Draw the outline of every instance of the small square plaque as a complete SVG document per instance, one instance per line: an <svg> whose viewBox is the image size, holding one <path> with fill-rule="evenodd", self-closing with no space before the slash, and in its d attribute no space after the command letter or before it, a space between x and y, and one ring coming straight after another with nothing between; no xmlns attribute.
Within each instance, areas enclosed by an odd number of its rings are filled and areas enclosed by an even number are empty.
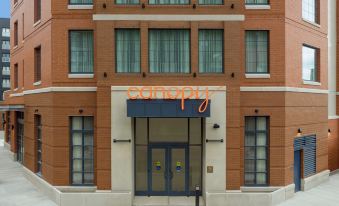
<svg viewBox="0 0 339 206"><path fill-rule="evenodd" d="M213 173L213 166L207 166L207 173Z"/></svg>

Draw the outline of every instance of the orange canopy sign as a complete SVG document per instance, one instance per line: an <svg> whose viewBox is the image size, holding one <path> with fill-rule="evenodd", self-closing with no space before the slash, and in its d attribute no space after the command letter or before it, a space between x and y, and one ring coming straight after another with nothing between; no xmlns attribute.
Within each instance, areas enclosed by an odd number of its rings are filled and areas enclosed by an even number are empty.
<svg viewBox="0 0 339 206"><path fill-rule="evenodd" d="M177 99L181 99L181 109L184 110L185 108L185 100L188 99L199 99L204 98L204 101L200 104L199 109L198 111L201 113L205 112L208 107L209 101L209 91L207 86L204 90L200 90L199 87L192 88L191 86L177 87L147 86L143 86L145 87L129 87L128 90L127 95L128 93L128 98L132 100L135 99L142 99L146 100L157 99L163 98L161 99L167 99L172 100Z"/></svg>

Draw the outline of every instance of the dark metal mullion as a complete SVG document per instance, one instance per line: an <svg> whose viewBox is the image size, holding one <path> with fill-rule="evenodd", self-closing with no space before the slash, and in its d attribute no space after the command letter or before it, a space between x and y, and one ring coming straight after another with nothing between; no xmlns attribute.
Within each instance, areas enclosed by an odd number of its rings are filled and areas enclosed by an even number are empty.
<svg viewBox="0 0 339 206"><path fill-rule="evenodd" d="M257 121L258 117L255 117L255 156L254 154L255 161L254 159L255 163L254 161L255 165L255 175L254 173L255 177L255 183L257 186Z"/></svg>
<svg viewBox="0 0 339 206"><path fill-rule="evenodd" d="M186 148L185 149L185 168L186 166L185 171L185 190L188 197L190 192L189 190L189 186L190 182L189 178L190 170L190 164L189 166L190 160L189 162L190 158L190 118L186 118L188 119L188 144Z"/></svg>
<svg viewBox="0 0 339 206"><path fill-rule="evenodd" d="M84 184L84 132L82 132L82 184ZM82 121L82 131L84 128L84 117L81 117Z"/></svg>

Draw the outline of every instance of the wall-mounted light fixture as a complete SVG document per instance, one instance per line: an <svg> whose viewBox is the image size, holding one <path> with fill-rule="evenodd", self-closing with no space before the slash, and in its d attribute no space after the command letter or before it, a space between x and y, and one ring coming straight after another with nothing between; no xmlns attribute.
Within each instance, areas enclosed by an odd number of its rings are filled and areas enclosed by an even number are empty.
<svg viewBox="0 0 339 206"><path fill-rule="evenodd" d="M107 6L106 3L102 3L104 4L102 5L105 10Z"/></svg>
<svg viewBox="0 0 339 206"><path fill-rule="evenodd" d="M143 79L144 78L146 77L146 73L144 71L142 74Z"/></svg>
<svg viewBox="0 0 339 206"><path fill-rule="evenodd" d="M106 77L107 79L107 72L105 72L103 74L105 79Z"/></svg>
<svg viewBox="0 0 339 206"><path fill-rule="evenodd" d="M233 4L231 4L231 9L234 9L235 5Z"/></svg>
<svg viewBox="0 0 339 206"><path fill-rule="evenodd" d="M215 123L213 126L214 129L219 129L220 127L220 125Z"/></svg>
<svg viewBox="0 0 339 206"><path fill-rule="evenodd" d="M328 129L328 133L331 133L331 129Z"/></svg>
<svg viewBox="0 0 339 206"><path fill-rule="evenodd" d="M256 114L260 112L259 111L258 109L255 109L255 112Z"/></svg>
<svg viewBox="0 0 339 206"><path fill-rule="evenodd" d="M196 9L196 4L193 4L193 9Z"/></svg>
<svg viewBox="0 0 339 206"><path fill-rule="evenodd" d="M302 133L302 129L300 128L298 128L298 134L301 134Z"/></svg>
<svg viewBox="0 0 339 206"><path fill-rule="evenodd" d="M83 113L83 109L79 109L79 113L82 114Z"/></svg>
<svg viewBox="0 0 339 206"><path fill-rule="evenodd" d="M145 3L141 3L143 4L141 5L144 10L146 7Z"/></svg>

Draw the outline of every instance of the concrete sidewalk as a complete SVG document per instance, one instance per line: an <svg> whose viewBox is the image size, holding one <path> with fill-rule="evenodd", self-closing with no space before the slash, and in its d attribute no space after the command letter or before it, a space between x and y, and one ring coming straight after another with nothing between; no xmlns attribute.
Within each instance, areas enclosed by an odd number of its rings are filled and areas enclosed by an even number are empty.
<svg viewBox="0 0 339 206"><path fill-rule="evenodd" d="M22 166L18 163L13 161L10 157L10 153L4 149L3 144L3 135L0 134L0 206L56 206L56 204L50 200L44 195L35 188L23 175L22 170Z"/></svg>

